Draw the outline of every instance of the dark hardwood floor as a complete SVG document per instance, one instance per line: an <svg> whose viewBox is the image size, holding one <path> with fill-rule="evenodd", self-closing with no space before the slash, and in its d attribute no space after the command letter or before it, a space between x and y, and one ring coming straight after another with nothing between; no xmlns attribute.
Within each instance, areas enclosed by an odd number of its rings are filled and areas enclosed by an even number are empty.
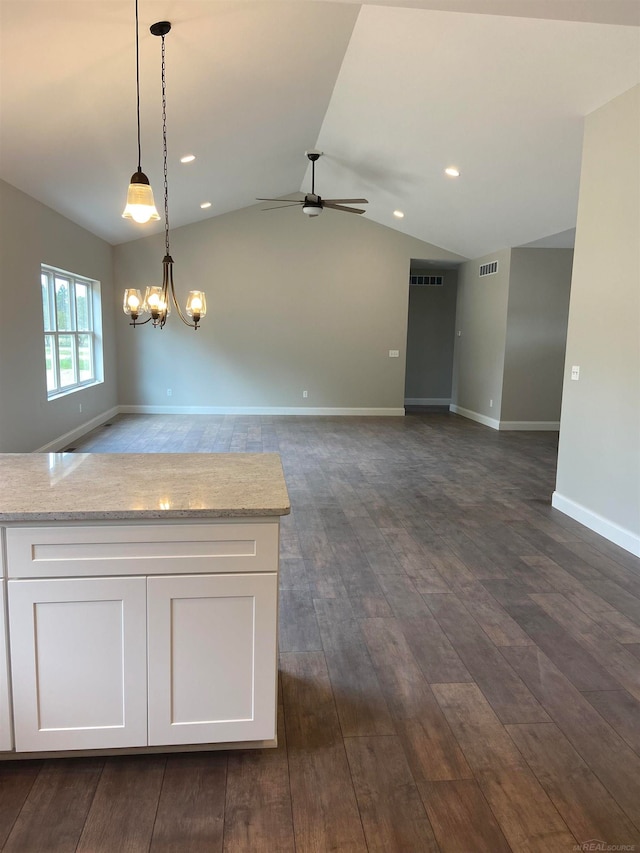
<svg viewBox="0 0 640 853"><path fill-rule="evenodd" d="M557 435L553 433L499 433L454 415L437 413L394 418L183 416L121 416L74 445L79 452L280 452L293 508L283 520L281 544L279 741L278 750L0 762L0 844L4 851L110 853L227 851L257 853L348 851L472 853L561 853L589 841L640 852L640 561L550 507L554 485Z"/></svg>

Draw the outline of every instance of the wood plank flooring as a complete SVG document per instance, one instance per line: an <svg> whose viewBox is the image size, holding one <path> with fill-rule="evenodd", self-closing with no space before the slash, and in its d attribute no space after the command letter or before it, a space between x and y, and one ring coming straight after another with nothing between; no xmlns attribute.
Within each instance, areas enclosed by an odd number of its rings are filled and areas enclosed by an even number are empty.
<svg viewBox="0 0 640 853"><path fill-rule="evenodd" d="M77 452L280 452L293 508L283 520L281 542L279 748L271 750L0 763L0 842L3 850L33 853L148 851L250 853L308 853L378 851L385 853L559 853L594 840L617 849L640 850L640 561L550 507L555 475L557 434L497 432L446 412L389 418L191 416L123 415L74 444Z"/></svg>

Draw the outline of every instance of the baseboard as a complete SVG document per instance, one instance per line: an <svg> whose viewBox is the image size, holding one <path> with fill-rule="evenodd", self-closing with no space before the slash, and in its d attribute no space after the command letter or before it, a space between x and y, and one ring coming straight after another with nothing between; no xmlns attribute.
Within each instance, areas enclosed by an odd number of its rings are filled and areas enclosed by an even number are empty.
<svg viewBox="0 0 640 853"><path fill-rule="evenodd" d="M504 431L558 431L560 427L560 421L551 422L547 421L500 421L481 414L458 406L450 403L449 407L450 411L494 429Z"/></svg>
<svg viewBox="0 0 640 853"><path fill-rule="evenodd" d="M552 496L552 506L582 524L635 556L640 557L640 536L624 528L564 496L555 491Z"/></svg>
<svg viewBox="0 0 640 853"><path fill-rule="evenodd" d="M559 431L560 425L559 421L550 422L544 421L499 421L499 430L524 431Z"/></svg>
<svg viewBox="0 0 640 853"><path fill-rule="evenodd" d="M56 452L61 450L68 446L73 442L112 418L118 414L120 409L116 406L75 428L34 451L35 452Z"/></svg>
<svg viewBox="0 0 640 853"><path fill-rule="evenodd" d="M481 414L458 406L454 404L450 404L450 411L489 427L498 430L500 427L500 423L498 420L490 418Z"/></svg>
<svg viewBox="0 0 640 853"><path fill-rule="evenodd" d="M160 406L138 405L119 405L118 412L126 414L193 414L216 415L291 415L314 416L405 416L404 408L368 408L324 407L257 407L223 406L218 407L202 406Z"/></svg>
<svg viewBox="0 0 640 853"><path fill-rule="evenodd" d="M447 398L405 398L404 402L406 406L449 406L451 403L451 397Z"/></svg>

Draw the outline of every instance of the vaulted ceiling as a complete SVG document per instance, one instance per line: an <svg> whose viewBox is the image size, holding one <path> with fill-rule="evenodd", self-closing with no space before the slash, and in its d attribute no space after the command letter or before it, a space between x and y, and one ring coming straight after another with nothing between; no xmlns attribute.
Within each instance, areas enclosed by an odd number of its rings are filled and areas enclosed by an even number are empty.
<svg viewBox="0 0 640 853"><path fill-rule="evenodd" d="M254 204L256 196L283 196L310 189L304 150L315 146L326 154L317 165L316 188L323 196L368 197L366 217L470 258L529 242L563 244L555 235L575 227L584 116L640 81L640 5L634 0L394 0L371 3L304 0L140 0L142 168L149 175L160 207L162 192L162 144L160 94L160 41L149 33L150 23L171 20L172 30L166 38L170 209L172 228ZM136 166L134 0L0 0L0 177L112 243L125 242L162 228L162 224L140 226L121 219L128 181ZM263 213L282 218L303 215L297 207ZM443 169L453 165L461 171L460 178L447 178ZM197 159L186 166L178 160L191 152ZM402 221L393 217L396 208L405 212Z"/></svg>

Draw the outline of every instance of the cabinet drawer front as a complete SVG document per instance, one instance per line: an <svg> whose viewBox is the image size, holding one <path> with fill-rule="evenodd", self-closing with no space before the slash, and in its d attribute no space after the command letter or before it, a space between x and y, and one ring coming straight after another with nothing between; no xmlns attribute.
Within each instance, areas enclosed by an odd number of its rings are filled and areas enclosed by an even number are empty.
<svg viewBox="0 0 640 853"><path fill-rule="evenodd" d="M276 737L277 645L277 575L265 573L257 575L234 575L155 577L148 579L149 681L149 745L271 740Z"/></svg>
<svg viewBox="0 0 640 853"><path fill-rule="evenodd" d="M123 578L31 580L13 580L8 582L15 741L17 751L96 749L145 745L147 730L146 649L146 578Z"/></svg>
<svg viewBox="0 0 640 853"><path fill-rule="evenodd" d="M215 573L272 571L277 564L279 545L279 521L254 522L203 524L121 525L58 527L11 528L6 531L8 574L12 578L44 578L89 576Z"/></svg>

